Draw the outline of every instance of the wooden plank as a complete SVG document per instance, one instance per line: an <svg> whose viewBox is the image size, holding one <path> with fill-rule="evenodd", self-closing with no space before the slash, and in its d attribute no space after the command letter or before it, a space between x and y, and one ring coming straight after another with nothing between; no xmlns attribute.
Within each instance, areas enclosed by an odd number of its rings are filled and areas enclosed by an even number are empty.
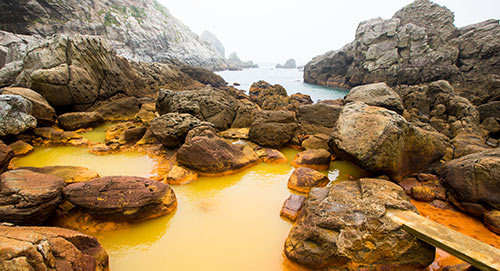
<svg viewBox="0 0 500 271"><path fill-rule="evenodd" d="M453 230L410 211L392 210L387 210L386 216L390 218L395 222L402 225L404 230L421 240L441 249L458 258L484 271L491 271L500 270L500 250L461 233Z"/></svg>

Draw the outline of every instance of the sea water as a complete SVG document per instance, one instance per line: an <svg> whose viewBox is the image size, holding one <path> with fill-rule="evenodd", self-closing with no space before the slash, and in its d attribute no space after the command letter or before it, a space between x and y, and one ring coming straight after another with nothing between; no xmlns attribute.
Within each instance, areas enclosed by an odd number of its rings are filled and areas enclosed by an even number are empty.
<svg viewBox="0 0 500 271"><path fill-rule="evenodd" d="M314 102L321 100L339 99L344 97L348 92L348 90L337 88L332 88L304 83L303 78L303 71L296 69L278 69L267 67L251 69L244 69L241 71L225 71L215 72L231 85L235 83L235 82L240 84L240 86L236 86L236 88L248 91L251 85L259 80L263 80L271 84L281 84L286 90L289 95L299 92L303 94L310 95Z"/></svg>

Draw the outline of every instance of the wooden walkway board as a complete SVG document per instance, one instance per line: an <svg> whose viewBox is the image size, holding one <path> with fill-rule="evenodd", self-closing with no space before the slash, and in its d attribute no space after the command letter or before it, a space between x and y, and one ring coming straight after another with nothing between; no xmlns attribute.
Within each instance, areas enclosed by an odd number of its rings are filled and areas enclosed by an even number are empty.
<svg viewBox="0 0 500 271"><path fill-rule="evenodd" d="M481 270L488 271L500 270L500 250L463 234L453 230L410 211L392 210L387 210L386 216L390 218L395 222L402 225L404 230L423 241L441 249L462 260L467 262Z"/></svg>

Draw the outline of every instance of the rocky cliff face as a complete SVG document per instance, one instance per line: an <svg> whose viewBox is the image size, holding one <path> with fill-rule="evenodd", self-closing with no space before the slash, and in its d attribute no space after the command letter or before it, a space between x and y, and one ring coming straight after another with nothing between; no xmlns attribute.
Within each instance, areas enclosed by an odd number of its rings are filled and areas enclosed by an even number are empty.
<svg viewBox="0 0 500 271"><path fill-rule="evenodd" d="M316 57L305 66L304 75L305 82L317 84L347 88L369 83L385 81L390 85L425 83L440 79L449 80L463 96L478 104L483 103L493 98L500 88L500 26L497 20L491 20L462 28L455 28L454 23L454 15L450 10L426 0L418 0L400 10L389 20L378 18L361 22L357 28L355 40L336 51L331 51L323 55Z"/></svg>
<svg viewBox="0 0 500 271"><path fill-rule="evenodd" d="M225 61L210 45L203 41L180 21L171 15L169 11L155 0L67 0L63 1L53 0L8 0L0 2L0 10L9 10L0 16L0 29L18 34L30 35L35 34L45 37L58 33L96 35L104 37L110 40L113 47L117 50L118 54L134 61L155 62L167 62L175 64L185 64L212 69L227 69Z"/></svg>
<svg viewBox="0 0 500 271"><path fill-rule="evenodd" d="M225 58L225 49L221 41L212 33L206 30L200 35L200 37L201 39L206 42L213 46L217 53L223 58Z"/></svg>

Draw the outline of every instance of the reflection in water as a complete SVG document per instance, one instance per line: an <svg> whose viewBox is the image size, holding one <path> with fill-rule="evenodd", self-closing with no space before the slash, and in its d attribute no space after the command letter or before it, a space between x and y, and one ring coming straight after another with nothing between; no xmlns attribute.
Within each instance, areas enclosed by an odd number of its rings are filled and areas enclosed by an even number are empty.
<svg viewBox="0 0 500 271"><path fill-rule="evenodd" d="M289 164L268 164L262 163L236 174L220 177L202 177L195 182L186 185L172 186L178 199L178 209L174 214L133 224L129 227L114 231L97 233L97 237L110 256L110 270L177 270L268 270L277 271L306 270L287 260L283 254L283 244L292 225L289 221L282 219L279 214L283 203L290 193L287 187L287 181L294 168ZM146 155L138 152L125 152L102 156L95 156L80 148L70 147L61 147L49 148L39 147L31 154L15 161L16 166L76 165L88 167L97 171L102 175L133 175L146 177L150 176L154 166L154 161ZM348 162L332 162L334 168L326 174L340 176L357 175L356 168ZM286 148L283 152L290 162L298 151Z"/></svg>
<svg viewBox="0 0 500 271"><path fill-rule="evenodd" d="M21 167L30 166L39 167L57 165L68 165L86 167L94 170L98 172L100 176L132 176L151 177L153 169L155 165L155 161L145 154L140 152L132 151L127 151L101 156L91 154L87 148L82 148L70 146L61 146L59 147L36 147L34 151L28 155L19 158L15 158L13 163L15 167Z"/></svg>
<svg viewBox="0 0 500 271"><path fill-rule="evenodd" d="M104 124L99 126L92 129L91 131L85 132L81 134L83 137L91 142L96 143L104 143L105 141L105 136L106 130L110 127L114 125L114 123L106 123Z"/></svg>

